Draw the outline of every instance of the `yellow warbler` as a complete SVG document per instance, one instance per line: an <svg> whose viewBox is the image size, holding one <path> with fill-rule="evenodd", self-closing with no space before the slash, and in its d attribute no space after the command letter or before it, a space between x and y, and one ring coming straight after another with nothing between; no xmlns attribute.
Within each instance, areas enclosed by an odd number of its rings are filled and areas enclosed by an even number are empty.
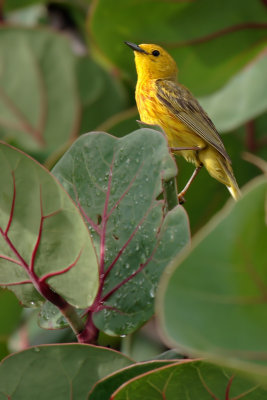
<svg viewBox="0 0 267 400"><path fill-rule="evenodd" d="M143 44L139 45L129 42L124 42L134 50L138 79L136 89L136 101L141 120L148 124L157 124L163 129L167 136L169 145L172 151L181 154L186 160L195 164L196 169L185 187L179 195L179 199L183 199L184 195L203 164L212 177L225 184L235 200L241 195L233 173L230 158L214 125L206 113L189 90L177 81L177 74L178 70L175 61L164 49L157 45L151 44Z"/></svg>

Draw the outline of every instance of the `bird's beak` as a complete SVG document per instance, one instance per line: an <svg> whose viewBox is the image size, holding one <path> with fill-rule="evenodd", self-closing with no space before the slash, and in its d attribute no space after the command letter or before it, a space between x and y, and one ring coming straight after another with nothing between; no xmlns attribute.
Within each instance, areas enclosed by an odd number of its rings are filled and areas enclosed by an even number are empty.
<svg viewBox="0 0 267 400"><path fill-rule="evenodd" d="M148 54L146 51L139 46L133 43L125 41L124 43L127 45L133 50L141 53Z"/></svg>

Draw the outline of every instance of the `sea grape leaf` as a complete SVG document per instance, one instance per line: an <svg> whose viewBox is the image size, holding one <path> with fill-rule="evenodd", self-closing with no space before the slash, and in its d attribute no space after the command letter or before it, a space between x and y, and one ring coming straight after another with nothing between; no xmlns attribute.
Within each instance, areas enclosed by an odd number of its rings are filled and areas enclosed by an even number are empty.
<svg viewBox="0 0 267 400"><path fill-rule="evenodd" d="M0 137L28 151L37 153L45 150L47 154L77 136L79 132L80 104L77 91L75 72L75 59L67 39L49 30L39 29L6 27L1 29L0 46L0 57L2 61L0 84ZM16 51L10 50L16 48Z"/></svg>
<svg viewBox="0 0 267 400"><path fill-rule="evenodd" d="M138 363L128 366L105 377L97 382L93 387L88 396L88 400L109 400L113 392L124 383L135 377L150 371L168 365L172 363L172 361L150 361L148 362Z"/></svg>
<svg viewBox="0 0 267 400"><path fill-rule="evenodd" d="M1 184L0 203L0 284L13 290L24 305L29 306L38 305L42 298L33 285L38 286L41 282L46 282L52 290L63 296L69 303L80 308L89 306L92 302L97 291L98 279L98 269L96 257L88 230L76 206L54 177L38 163L25 154L4 143L0 143L0 167L1 173L0 180ZM35 283L33 278L36 274Z"/></svg>
<svg viewBox="0 0 267 400"><path fill-rule="evenodd" d="M66 400L67 398L80 399L86 399L89 391L98 380L115 371L125 367L134 363L129 358L113 350L104 348L81 344L69 344L67 345L43 345L34 347L12 355L3 360L0 366L0 400L5 399L8 397L14 399L32 399L47 400L48 398L60 400Z"/></svg>
<svg viewBox="0 0 267 400"><path fill-rule="evenodd" d="M267 66L267 46L261 53L236 75L231 78L223 88L209 96L199 99L203 108L209 111L209 115L219 131L224 132L234 129L246 122L267 111L267 99L266 92L267 78L266 74Z"/></svg>
<svg viewBox="0 0 267 400"><path fill-rule="evenodd" d="M90 36L93 44L97 46L113 63L134 77L135 75L133 58L123 43L126 40L137 43L155 43L161 45L172 54L178 64L180 81L187 86L198 96L203 96L218 89L226 83L228 79L236 73L258 53L266 44L266 5L263 1L238 0L234 2L227 0L219 4L212 0L196 1L132 0L127 1L117 0L115 11L113 0L96 0L88 21Z"/></svg>
<svg viewBox="0 0 267 400"><path fill-rule="evenodd" d="M138 126L137 122L140 118L136 106L134 106L116 114L109 118L105 121L99 126L99 130L102 130L118 137L122 137L130 132L135 130Z"/></svg>
<svg viewBox="0 0 267 400"><path fill-rule="evenodd" d="M244 369L253 371L262 369L267 377L266 359L267 349L265 333L267 316L266 301L267 270L266 257L267 229L266 224L266 179L261 177L256 179L253 184L249 184L240 201L227 205L194 239L190 252L185 251L181 258L176 258L164 274L160 287L157 306L166 340L190 354L197 355L204 355L231 366L244 364Z"/></svg>
<svg viewBox="0 0 267 400"><path fill-rule="evenodd" d="M80 97L82 110L81 110L80 133L88 132L96 128L113 115L123 110L123 109L127 103L126 94L120 82L116 76L105 70L90 57L81 57L77 59L76 66L76 71L78 83L78 89Z"/></svg>
<svg viewBox="0 0 267 400"><path fill-rule="evenodd" d="M112 400L126 400L124 399L138 400L142 398L159 400L166 399L210 400L233 399L256 400L265 398L267 394L267 390L257 384L250 378L242 375L237 371L216 366L204 361L194 360L196 361L186 360L178 363L165 366L143 374L131 379L123 384L114 392L110 398Z"/></svg>
<svg viewBox="0 0 267 400"><path fill-rule="evenodd" d="M55 175L79 206L89 226L99 259L100 271L100 298L98 306L105 305L101 309L92 309L94 313L93 319L97 327L109 334L125 334L133 331L151 317L158 280L167 263L188 243L189 237L188 221L183 208L178 206L168 213L166 213L164 200L157 200L158 195L162 192L162 179L169 179L176 175L176 164L169 153L165 136L161 133L148 128L142 128L120 139L101 132L89 133L78 139L52 170Z"/></svg>
<svg viewBox="0 0 267 400"><path fill-rule="evenodd" d="M0 46L0 57L2 61L2 66L0 80L0 138L31 153L37 158L43 161L52 153L57 152L81 133L94 129L114 113L121 111L126 103L126 96L118 79L102 68L88 56L80 57L73 54L68 40L61 35L51 31L31 28L21 28L7 27L1 29ZM16 47L16 52L9 50Z"/></svg>

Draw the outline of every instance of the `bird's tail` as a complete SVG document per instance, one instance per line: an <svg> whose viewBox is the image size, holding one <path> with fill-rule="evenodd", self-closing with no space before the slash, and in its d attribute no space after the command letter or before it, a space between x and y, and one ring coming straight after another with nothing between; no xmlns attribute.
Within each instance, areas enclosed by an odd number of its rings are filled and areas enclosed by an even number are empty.
<svg viewBox="0 0 267 400"><path fill-rule="evenodd" d="M235 180L233 181L235 182L231 182L231 186L227 186L228 189L230 193L236 202L241 196L241 193L239 188Z"/></svg>
<svg viewBox="0 0 267 400"><path fill-rule="evenodd" d="M237 183L232 169L231 164L227 159L216 150L210 147L206 147L208 148L199 152L199 158L201 162L206 168L210 175L225 185L226 185L231 195L236 201L240 198L241 194L240 190Z"/></svg>
<svg viewBox="0 0 267 400"><path fill-rule="evenodd" d="M237 201L241 196L241 192L236 181L232 168L229 162L225 160L223 161L226 161L222 163L223 168L226 174L228 179L228 183L226 184L227 188L229 191L234 200Z"/></svg>

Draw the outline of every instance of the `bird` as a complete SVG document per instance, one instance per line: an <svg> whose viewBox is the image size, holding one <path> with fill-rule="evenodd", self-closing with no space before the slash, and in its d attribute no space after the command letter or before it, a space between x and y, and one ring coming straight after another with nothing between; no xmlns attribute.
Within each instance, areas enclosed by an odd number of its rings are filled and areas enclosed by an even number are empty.
<svg viewBox="0 0 267 400"><path fill-rule="evenodd" d="M190 179L178 196L180 203L185 201L184 196L203 165L211 176L226 186L234 200L238 200L241 194L232 169L231 160L225 148L221 138L213 123L191 92L177 80L178 68L175 61L168 52L158 45L154 44L136 44L126 41L125 43L134 51L137 74L137 81L135 93L135 97L140 118L143 123L161 126L166 135L171 152L181 155L188 161L195 165L195 169Z"/></svg>

